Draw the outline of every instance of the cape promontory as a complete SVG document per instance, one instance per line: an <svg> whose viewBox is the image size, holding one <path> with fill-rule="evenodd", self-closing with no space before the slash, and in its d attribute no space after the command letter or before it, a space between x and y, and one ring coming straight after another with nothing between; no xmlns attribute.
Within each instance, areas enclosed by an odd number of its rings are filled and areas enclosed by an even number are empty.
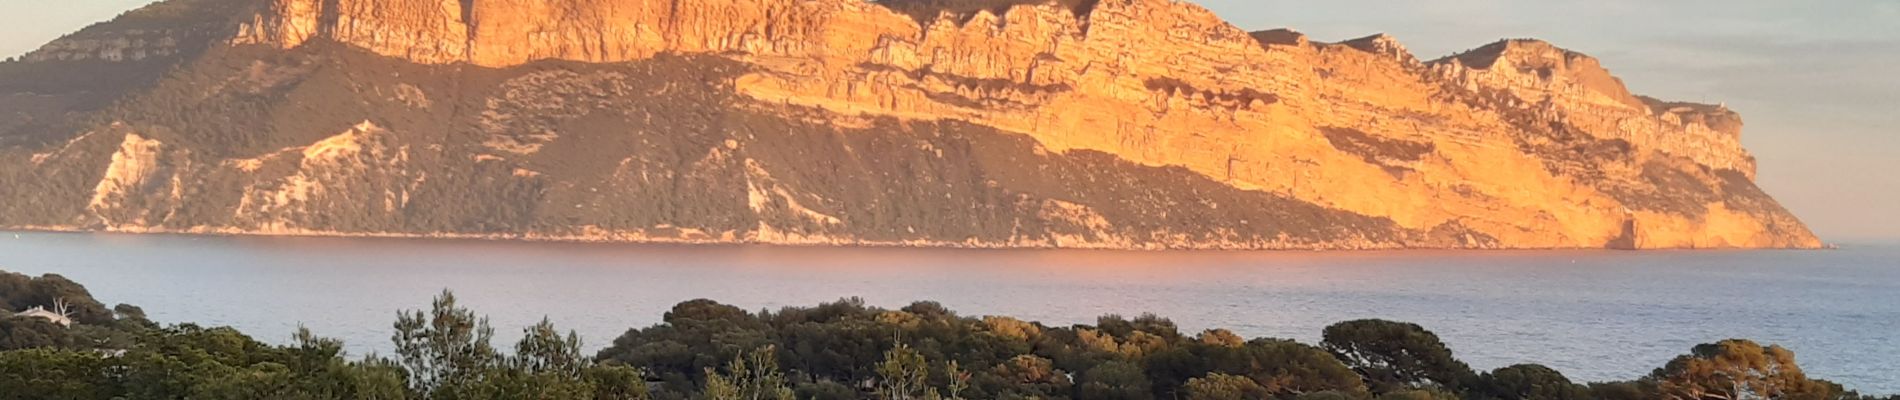
<svg viewBox="0 0 1900 400"><path fill-rule="evenodd" d="M1290 30L1247 32L1188 2L1165 0L166 0L84 29L0 66L0 228L98 231L511 238L569 240L1012 247L1290 249L1447 248L1809 248L1821 244L1803 224L1754 184L1755 160L1741 145L1742 118L1724 106L1673 102L1637 95L1595 58L1537 40L1512 38L1437 59L1421 59L1388 35L1326 43Z"/></svg>

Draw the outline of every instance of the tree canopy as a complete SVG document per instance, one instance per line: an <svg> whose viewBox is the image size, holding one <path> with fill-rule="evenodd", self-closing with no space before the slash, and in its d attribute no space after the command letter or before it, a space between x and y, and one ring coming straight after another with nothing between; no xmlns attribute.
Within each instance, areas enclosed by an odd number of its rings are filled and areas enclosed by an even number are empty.
<svg viewBox="0 0 1900 400"><path fill-rule="evenodd" d="M1383 392L1407 389L1464 388L1476 375L1467 365L1453 357L1452 352L1436 335L1415 324L1378 320L1355 320L1332 325L1324 329L1322 346L1354 369L1376 390Z"/></svg>
<svg viewBox="0 0 1900 400"><path fill-rule="evenodd" d="M231 328L154 324L136 306L102 307L69 329L30 317L0 319L0 399L707 399L711 400L816 399L934 400L947 399L1214 399L1715 400L1875 400L1805 376L1790 350L1737 339L1699 345L1640 380L1581 385L1550 368L1533 364L1514 365L1479 374L1457 359L1439 338L1419 325L1379 320L1347 321L1326 328L1319 346L1272 338L1247 338L1217 328L1189 336L1166 318L1104 316L1092 324L1052 326L1000 316L964 317L935 303L921 302L894 310L871 307L857 299L755 312L707 300L683 301L665 314L661 323L629 331L594 355L583 354L583 339L546 321L522 329L522 338L509 349L492 346L493 330L478 312L462 307L453 293L444 290L427 309L401 312L392 327L393 356L348 356L340 341L318 337L303 329L285 344L261 342ZM0 278L0 299L24 304L53 295L91 302L83 287L59 277L29 278Z"/></svg>

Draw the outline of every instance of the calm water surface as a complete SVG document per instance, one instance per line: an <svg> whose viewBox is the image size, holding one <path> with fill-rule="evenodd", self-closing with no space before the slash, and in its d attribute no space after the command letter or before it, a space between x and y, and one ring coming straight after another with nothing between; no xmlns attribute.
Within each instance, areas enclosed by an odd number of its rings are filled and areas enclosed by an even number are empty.
<svg viewBox="0 0 1900 400"><path fill-rule="evenodd" d="M1698 344L1737 336L1790 347L1810 374L1874 393L1900 393L1900 247L1853 248L1836 251L1602 252L1174 252L949 250L566 244L375 239L272 238L6 233L0 236L0 268L29 274L60 273L87 285L103 302L140 304L155 320L232 326L263 339L285 343L299 323L348 342L354 354L386 350L396 310L423 308L443 288L453 289L466 305L491 317L505 345L542 317L582 334L590 348L602 347L628 328L655 324L666 309L683 299L708 298L754 310L817 303L852 296L893 309L915 300L935 300L966 315L1007 315L1061 325L1092 322L1098 315L1151 312L1171 318L1189 332L1223 326L1247 336L1282 337L1315 344L1324 325L1348 319L1383 318L1420 323L1446 339L1460 358L1483 370L1527 361L1549 365L1578 380L1634 379Z"/></svg>

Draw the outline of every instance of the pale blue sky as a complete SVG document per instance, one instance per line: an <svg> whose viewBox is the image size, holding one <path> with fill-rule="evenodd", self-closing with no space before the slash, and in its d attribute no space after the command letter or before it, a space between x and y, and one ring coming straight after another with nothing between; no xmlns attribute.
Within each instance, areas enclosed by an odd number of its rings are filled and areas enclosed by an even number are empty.
<svg viewBox="0 0 1900 400"><path fill-rule="evenodd" d="M1535 37L1599 57L1637 93L1675 100L1727 103L1746 118L1745 144L1760 158L1760 184L1831 242L1900 241L1900 22L1900 0L1669 0L1525 1L1521 0L1195 0L1247 30L1292 27L1325 42L1383 32L1395 35L1422 58L1430 59L1507 37ZM0 0L0 56L16 56L60 35L149 2L145 0Z"/></svg>

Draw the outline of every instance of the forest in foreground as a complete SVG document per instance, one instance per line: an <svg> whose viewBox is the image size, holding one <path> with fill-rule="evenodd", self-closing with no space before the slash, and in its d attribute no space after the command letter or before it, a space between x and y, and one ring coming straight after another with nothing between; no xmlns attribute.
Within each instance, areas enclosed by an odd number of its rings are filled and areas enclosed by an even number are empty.
<svg viewBox="0 0 1900 400"><path fill-rule="evenodd" d="M857 299L753 312L705 299L678 303L659 324L630 330L595 355L584 354L581 338L546 321L524 329L520 342L497 348L486 317L458 305L454 293L444 290L427 309L401 311L392 325L393 354L347 355L341 342L301 331L286 344L267 343L230 328L156 323L135 305L104 306L80 284L57 275L34 277L0 271L0 399L703 399L710 400L853 399L907 400L1006 399L1144 400L1155 399L1446 400L1587 399L1622 400L1671 399L1900 400L1900 396L1867 397L1803 373L1789 349L1738 339L1698 345L1635 381L1576 383L1551 368L1528 363L1479 372L1461 361L1432 333L1418 325L1384 320L1345 321L1326 327L1318 345L1273 338L1246 339L1222 328L1186 334L1168 319L1153 315L1100 317L1094 325L1053 326L1001 316L964 317L933 302L919 302L894 310L871 307Z"/></svg>

